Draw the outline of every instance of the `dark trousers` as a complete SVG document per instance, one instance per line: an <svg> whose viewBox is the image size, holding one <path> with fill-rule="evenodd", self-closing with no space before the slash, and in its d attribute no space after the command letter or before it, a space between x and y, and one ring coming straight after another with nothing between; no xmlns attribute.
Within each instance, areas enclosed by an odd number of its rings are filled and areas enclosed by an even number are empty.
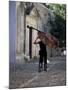
<svg viewBox="0 0 68 90"><path fill-rule="evenodd" d="M47 52L44 52L40 51L39 56L40 54L39 61L39 71L43 66L43 61L44 63L44 70L48 69L47 68Z"/></svg>

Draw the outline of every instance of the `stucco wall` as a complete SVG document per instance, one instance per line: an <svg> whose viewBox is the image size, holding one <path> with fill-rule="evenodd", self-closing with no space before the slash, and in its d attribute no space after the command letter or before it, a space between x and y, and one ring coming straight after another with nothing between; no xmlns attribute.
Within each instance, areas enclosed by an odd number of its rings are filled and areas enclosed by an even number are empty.
<svg viewBox="0 0 68 90"><path fill-rule="evenodd" d="M17 2L16 5L16 10L17 14L16 12L17 20L17 24L16 28L17 26L16 31L16 58L19 64L19 61L22 62L20 61L24 62L24 57L28 59L29 61L29 29L27 29L27 25L33 26L35 28L39 29L41 32L41 30L47 32L45 33L49 33L50 29L51 28L49 22L48 24L49 16L49 10L46 8L42 6L44 5L38 4L38 7L36 3L35 6L32 10L28 16L27 14L25 19L24 9L25 11L23 4L20 4L20 2ZM37 31L33 30L32 33L32 59L34 56L38 56L39 46L40 45L34 45L33 43L37 36ZM52 49L51 51L51 49L47 47L47 54L49 58L52 52L52 56L54 54L55 50L56 49ZM25 54L24 51L24 44L25 46ZM24 31L26 31L25 34L24 36Z"/></svg>

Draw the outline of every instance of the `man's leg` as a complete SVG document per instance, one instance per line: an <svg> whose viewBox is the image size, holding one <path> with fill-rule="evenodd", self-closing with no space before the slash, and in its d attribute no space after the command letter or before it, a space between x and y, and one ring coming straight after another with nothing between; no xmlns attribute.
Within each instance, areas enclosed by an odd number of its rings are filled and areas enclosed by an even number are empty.
<svg viewBox="0 0 68 90"><path fill-rule="evenodd" d="M44 58L44 71L47 71L47 53L45 53Z"/></svg>
<svg viewBox="0 0 68 90"><path fill-rule="evenodd" d="M39 62L39 72L40 72L43 65L43 57L44 56L40 55Z"/></svg>

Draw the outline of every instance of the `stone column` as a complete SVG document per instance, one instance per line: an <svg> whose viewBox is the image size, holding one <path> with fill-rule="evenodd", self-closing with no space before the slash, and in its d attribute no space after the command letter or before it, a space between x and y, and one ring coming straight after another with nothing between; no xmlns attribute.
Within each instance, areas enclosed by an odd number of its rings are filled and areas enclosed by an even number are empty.
<svg viewBox="0 0 68 90"><path fill-rule="evenodd" d="M24 60L24 54L25 48L24 50L25 47L25 43L24 45L25 41L25 36L24 38L25 34L24 35L25 27L25 21L24 23L25 19L25 13L24 9L25 11L24 7L24 3L20 2L17 7L17 29L16 33L17 31L16 44L16 55L17 57L16 58L19 63L19 61L23 62Z"/></svg>
<svg viewBox="0 0 68 90"><path fill-rule="evenodd" d="M21 53L22 51L25 55L26 42L26 19L25 10L25 6L23 5L25 5L22 1L20 5L21 9L21 43L20 47L21 45L20 49L21 47Z"/></svg>
<svg viewBox="0 0 68 90"><path fill-rule="evenodd" d="M24 52L24 28L25 30L24 25L25 25L24 22L24 18L25 20L24 15L24 5L23 4L19 4L19 6L17 8L17 38L16 36L17 41L16 44L17 42L16 46L16 50L18 54L20 54Z"/></svg>
<svg viewBox="0 0 68 90"><path fill-rule="evenodd" d="M20 37L21 25L21 14L20 3L17 7L17 25L16 38L16 53L18 54L22 53L20 51L20 45L21 41L20 43Z"/></svg>

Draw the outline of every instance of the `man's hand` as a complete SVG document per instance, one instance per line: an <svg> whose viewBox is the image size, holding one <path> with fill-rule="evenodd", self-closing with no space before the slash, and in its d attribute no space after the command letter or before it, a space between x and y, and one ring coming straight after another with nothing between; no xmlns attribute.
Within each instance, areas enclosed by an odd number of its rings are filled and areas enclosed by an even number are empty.
<svg viewBox="0 0 68 90"><path fill-rule="evenodd" d="M37 44L37 42L38 36L34 42L34 44Z"/></svg>
<svg viewBox="0 0 68 90"><path fill-rule="evenodd" d="M35 42L32 44L36 44L36 40Z"/></svg>
<svg viewBox="0 0 68 90"><path fill-rule="evenodd" d="M39 44L39 39L40 41L39 37L39 35L34 42L33 44Z"/></svg>
<svg viewBox="0 0 68 90"><path fill-rule="evenodd" d="M33 44L37 44L37 39L36 39Z"/></svg>

